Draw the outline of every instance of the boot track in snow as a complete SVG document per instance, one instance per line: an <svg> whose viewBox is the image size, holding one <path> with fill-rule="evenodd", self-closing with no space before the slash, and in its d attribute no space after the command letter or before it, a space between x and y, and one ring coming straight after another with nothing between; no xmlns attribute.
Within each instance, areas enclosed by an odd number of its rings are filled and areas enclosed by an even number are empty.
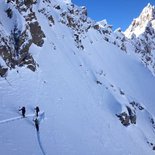
<svg viewBox="0 0 155 155"><path fill-rule="evenodd" d="M39 146L43 155L46 155L45 151L42 144L40 137L40 133L41 132L37 131L37 138Z"/></svg>
<svg viewBox="0 0 155 155"><path fill-rule="evenodd" d="M42 144L40 137L40 131L36 131L37 135L37 140L41 151L43 155L46 155L45 151ZM39 114L39 122L41 122L41 120L45 118L45 114L46 113L42 112Z"/></svg>

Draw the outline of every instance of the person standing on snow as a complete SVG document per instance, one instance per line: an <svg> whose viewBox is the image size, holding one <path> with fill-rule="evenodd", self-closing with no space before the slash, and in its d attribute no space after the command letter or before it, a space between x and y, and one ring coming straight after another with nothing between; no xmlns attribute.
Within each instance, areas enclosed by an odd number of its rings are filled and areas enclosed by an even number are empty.
<svg viewBox="0 0 155 155"><path fill-rule="evenodd" d="M22 116L25 117L26 109L24 106L18 110L22 112Z"/></svg>
<svg viewBox="0 0 155 155"><path fill-rule="evenodd" d="M33 121L34 121L37 132L39 131L39 121L36 117Z"/></svg>
<svg viewBox="0 0 155 155"><path fill-rule="evenodd" d="M37 105L35 109L36 115L37 118L38 116L38 114L40 110L38 106Z"/></svg>

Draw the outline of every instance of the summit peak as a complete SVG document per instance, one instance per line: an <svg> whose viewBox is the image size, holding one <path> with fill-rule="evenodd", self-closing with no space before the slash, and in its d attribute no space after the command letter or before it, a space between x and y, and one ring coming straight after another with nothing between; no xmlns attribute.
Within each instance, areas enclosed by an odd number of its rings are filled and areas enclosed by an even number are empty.
<svg viewBox="0 0 155 155"><path fill-rule="evenodd" d="M138 17L132 21L131 25L129 26L125 32L125 35L130 38L133 35L131 34L136 34L134 35L138 36L144 32L145 32L145 29L148 25L149 22L154 23L155 17L155 6L149 3L148 3L146 7L144 8L139 16L140 17ZM152 25L154 25L153 23Z"/></svg>
<svg viewBox="0 0 155 155"><path fill-rule="evenodd" d="M155 6L150 4L149 2L147 5L143 10L140 16L147 16L149 20L149 16L150 18L150 19L155 17Z"/></svg>

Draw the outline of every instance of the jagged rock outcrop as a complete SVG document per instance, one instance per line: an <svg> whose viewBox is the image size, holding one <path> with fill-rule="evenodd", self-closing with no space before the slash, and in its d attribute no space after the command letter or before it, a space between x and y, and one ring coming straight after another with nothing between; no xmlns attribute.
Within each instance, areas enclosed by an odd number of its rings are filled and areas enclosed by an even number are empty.
<svg viewBox="0 0 155 155"><path fill-rule="evenodd" d="M129 38L128 41L128 42L133 48L136 54L145 66L147 66L154 76L155 74L155 58L153 52L154 54L155 46L155 7L150 4L148 4L143 10L139 17L133 20L133 21L129 27L125 32L125 36ZM129 50L126 48L128 52L130 49Z"/></svg>
<svg viewBox="0 0 155 155"><path fill-rule="evenodd" d="M104 40L112 44L113 44L122 50L122 51L127 52L128 43L129 44L131 44L129 39L125 36L121 29L122 28L119 28L114 31L112 29L112 25L109 25L106 20L102 20L102 21L95 23L93 27L101 34Z"/></svg>
<svg viewBox="0 0 155 155"><path fill-rule="evenodd" d="M0 36L0 37L2 41L0 45L0 55L6 63L9 69L15 68L15 66L21 66L25 65L34 72L36 70L37 64L30 53L29 50L32 44L36 44L36 45L41 47L43 45L45 36L44 33L41 28L36 17L35 13L32 8L34 4L35 6L36 1L26 1L28 0L22 1L18 1L8 0L7 3L8 9L6 10L5 11L8 17L12 23L11 34L12 35L8 36L4 32L6 31L1 31ZM19 26L22 22L24 26ZM5 26L1 24L1 28ZM21 23L18 22L20 21Z"/></svg>
<svg viewBox="0 0 155 155"><path fill-rule="evenodd" d="M95 27L94 25L94 21L93 21L89 18L87 16L87 9L84 7L80 7L80 8L74 5L75 4L72 4L68 5L67 9L61 13L61 23L62 23L71 28L73 32L73 37L76 44L76 46L77 48L83 50L84 48L84 44L83 46L82 39L84 39L86 35L86 34L90 28L94 28Z"/></svg>
<svg viewBox="0 0 155 155"><path fill-rule="evenodd" d="M7 74L8 68L7 68L0 66L0 77L5 77Z"/></svg>
<svg viewBox="0 0 155 155"><path fill-rule="evenodd" d="M131 124L136 124L136 114L135 110L132 109L128 106L126 106L127 112L123 112L119 114L116 114L116 116L120 119L121 123L125 126L127 126Z"/></svg>
<svg viewBox="0 0 155 155"><path fill-rule="evenodd" d="M155 25L154 26L155 12L155 7L149 3L143 10L138 18L134 19L131 24L125 32L125 35L129 38L131 38L134 33L137 37L143 33L144 33L147 26L150 21L153 25L154 27Z"/></svg>

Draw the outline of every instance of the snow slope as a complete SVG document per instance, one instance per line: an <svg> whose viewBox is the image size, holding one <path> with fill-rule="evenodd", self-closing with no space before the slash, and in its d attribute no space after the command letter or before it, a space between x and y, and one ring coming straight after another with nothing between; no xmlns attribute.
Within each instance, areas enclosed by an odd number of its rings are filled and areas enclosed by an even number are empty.
<svg viewBox="0 0 155 155"><path fill-rule="evenodd" d="M0 78L0 140L0 153L6 155L97 155L101 155L105 154L110 155L154 155L153 147L155 143L155 138L153 122L155 113L154 103L155 99L154 95L155 79L146 67L131 56L123 52L117 46L105 41L102 35L94 28L90 28L86 33L82 33L81 40L84 49L78 48L73 36L76 31L62 23L60 23L61 17L59 12L71 5L61 2L60 6L62 10L53 9L53 3L44 3L40 1L32 7L46 37L42 47L32 44L30 51L38 65L37 70L33 72L24 66L9 70L7 78ZM131 123L127 126L123 126L116 115L124 112L128 113L127 106L131 108L135 112L137 117L136 124ZM34 113L34 108L37 104L40 108L40 131L37 133L33 123ZM45 7L47 8L47 12L53 16L55 23L51 28L46 17L38 11ZM23 105L27 107L26 118L22 118L17 109ZM134 101L137 105L130 105ZM74 17L78 20L80 18Z"/></svg>

